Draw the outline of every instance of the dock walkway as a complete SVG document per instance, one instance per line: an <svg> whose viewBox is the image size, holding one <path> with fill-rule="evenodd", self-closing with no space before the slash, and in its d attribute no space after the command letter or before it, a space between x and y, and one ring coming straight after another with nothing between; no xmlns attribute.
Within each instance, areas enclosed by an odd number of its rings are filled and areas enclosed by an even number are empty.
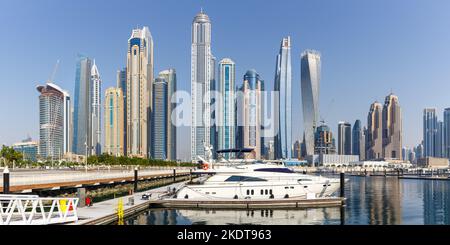
<svg viewBox="0 0 450 245"><path fill-rule="evenodd" d="M104 201L98 203L94 203L93 206L87 207L78 208L78 213L79 221L70 224L77 225L101 225L113 223L117 220L117 211L119 200L122 199L123 205L124 217L127 217L135 213L138 213L145 210L149 208L150 204L155 201L155 197L167 193L168 188L172 189L174 188L178 188L186 182L181 182L150 190L136 193L135 194L117 198ZM152 193L152 197L148 200L142 200L141 198L144 193ZM134 205L128 205L128 201L130 197L134 197Z"/></svg>

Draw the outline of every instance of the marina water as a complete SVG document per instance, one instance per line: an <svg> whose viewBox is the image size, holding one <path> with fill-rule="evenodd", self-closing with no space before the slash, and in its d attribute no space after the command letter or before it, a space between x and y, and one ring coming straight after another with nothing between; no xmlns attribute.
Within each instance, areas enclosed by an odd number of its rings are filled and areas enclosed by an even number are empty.
<svg viewBox="0 0 450 245"><path fill-rule="evenodd" d="M399 179L395 177L383 177L379 176L369 177L360 177L352 176L346 186L347 205L344 209L345 220L341 222L341 208L318 208L281 210L277 209L271 210L214 210L170 209L151 209L125 221L126 225L184 225L197 224L216 225L239 224L295 225L299 224L310 225L324 224L339 225L343 223L347 225L395 225L399 224L412 225L420 225L424 224L431 225L450 224L450 181L406 179Z"/></svg>

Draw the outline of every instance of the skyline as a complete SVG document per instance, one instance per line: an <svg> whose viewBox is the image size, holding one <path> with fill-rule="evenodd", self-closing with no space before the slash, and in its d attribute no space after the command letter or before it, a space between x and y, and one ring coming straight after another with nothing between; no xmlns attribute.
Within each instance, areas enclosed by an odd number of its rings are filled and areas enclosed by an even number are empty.
<svg viewBox="0 0 450 245"><path fill-rule="evenodd" d="M46 4L53 1L34 2L25 7L19 2L2 4L0 30L9 30L10 39L0 40L0 50L5 58L1 59L0 66L6 71L1 83L0 102L4 105L12 104L16 106L1 106L0 111L1 115L10 115L10 121L1 120L0 125L0 143L10 144L18 142L30 134L33 139L38 139L38 95L35 88L47 80L56 61L61 60L60 69L56 72L55 83L74 96L76 53L82 53L96 60L102 75L102 96L106 89L116 84L116 71L126 66L126 45L131 29L148 25L155 41L155 73L167 68L176 68L180 90L190 91L189 47L192 18L202 7L212 21L212 52L218 60L228 57L236 61L236 85L241 85L245 71L254 68L260 73L267 90L273 90L273 64L279 48L279 39L290 34L292 40L292 106L293 130L292 143L300 139L303 129L301 105L300 92L300 53L306 49L316 49L323 55L320 91L320 115L337 136L337 125L339 121L353 122L359 118L365 126L370 104L376 100L382 102L385 95L392 91L399 97L403 112L404 146L412 147L420 143L422 136L422 112L425 107L437 107L439 121L443 119L443 109L450 106L445 100L445 92L450 74L445 68L450 63L444 59L450 52L449 45L436 45L450 41L450 35L429 35L439 31L439 23L445 25L445 21L435 22L441 18L450 19L445 15L444 6L429 6L424 3L408 1L409 11L398 13L401 3L389 3L389 8L384 10L385 3L354 3L362 11L344 18L350 12L342 5L331 2L322 3L290 2L297 6L291 10L286 8L286 15L279 19L271 18L274 13L268 12L266 18L271 21L243 19L245 7L253 1L240 4L241 10L234 13L244 24L226 26L231 22L219 10L229 10L229 6L203 1L190 1L178 3L173 11L182 11L174 20L163 24L157 20L172 10L167 3L145 2L144 6L159 6L162 11L138 20L129 21L125 18L111 21L120 9L116 1L110 4L113 11L106 13L97 13L93 29L100 30L98 37L89 35L88 43L76 36L87 23L79 22L67 23L75 15L69 10L67 19L61 16L61 26L75 27L74 33L61 31L55 23L50 23L54 18L35 18L44 7L53 8L54 15L63 14L54 10L69 7L80 10L82 3L58 3L53 6ZM368 30L354 29L361 34L352 34L353 40L347 38L353 23L346 28L329 31L329 27L351 19L361 14L361 22L370 24L372 32L386 32L382 41L370 35L360 35ZM254 43L238 34L248 30L248 25L265 36ZM309 26L302 24L308 15L307 10L322 10L314 13L325 20L321 29L318 23L308 22ZM17 27L33 19L29 32L35 43L23 40L23 35L15 34L24 30ZM9 55L12 43L19 43L22 51L30 56L30 60L24 60L22 53ZM24 10L8 21L2 19L10 17L8 7L12 8L19 3ZM378 23L369 17L383 9L385 17ZM189 136L189 128L180 128L178 141ZM260 4L262 9L279 8L275 3ZM185 158L186 150L180 147L179 158ZM107 20L114 22L109 25L101 20L105 15ZM63 35L63 45L54 38ZM441 53L442 59L435 57L426 55ZM111 44L105 44L103 35L107 36ZM111 28L106 31L100 28L102 24ZM27 67L27 72L19 72L21 67ZM331 14L329 20L325 17L324 13ZM432 37L431 43L422 41ZM335 7L340 14L332 13ZM388 33L395 30L399 31L392 35ZM388 20L395 21L386 26ZM45 36L49 30L53 35ZM21 14L27 15L21 20ZM392 41L387 44L385 38ZM419 15L414 16L414 9ZM272 32L269 36L264 31ZM95 1L94 7L100 3ZM54 49L47 48L56 45Z"/></svg>

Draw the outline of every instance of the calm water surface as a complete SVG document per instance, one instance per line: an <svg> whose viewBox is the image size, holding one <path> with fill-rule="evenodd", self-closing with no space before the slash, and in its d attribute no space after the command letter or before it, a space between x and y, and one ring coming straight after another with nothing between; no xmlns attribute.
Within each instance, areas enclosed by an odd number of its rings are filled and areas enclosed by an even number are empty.
<svg viewBox="0 0 450 245"><path fill-rule="evenodd" d="M345 224L365 225L370 224L409 224L413 225L430 224L450 224L450 181L410 180L398 179L394 177L349 177L350 181L346 185L347 206L345 208ZM341 208L310 208L312 209L290 210L198 210L176 209L153 209L125 221L128 225L182 225L199 224L218 225L241 224L265 224L272 225L293 224L341 224Z"/></svg>

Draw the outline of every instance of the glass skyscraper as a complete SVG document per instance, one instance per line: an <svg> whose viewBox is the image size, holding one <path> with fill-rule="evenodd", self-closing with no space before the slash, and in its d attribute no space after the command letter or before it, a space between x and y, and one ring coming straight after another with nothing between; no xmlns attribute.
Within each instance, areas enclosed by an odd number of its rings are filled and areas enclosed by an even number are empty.
<svg viewBox="0 0 450 245"><path fill-rule="evenodd" d="M363 159L361 155L361 148L365 149L364 148L364 139L362 139L363 135L363 131L361 123L360 119L356 120L353 126L352 133L352 154L355 155L359 155L361 160L362 159Z"/></svg>
<svg viewBox="0 0 450 245"><path fill-rule="evenodd" d="M424 153L423 157L432 157L436 156L435 153L435 147L437 131L437 120L436 109L434 108L426 108L424 109L423 120L423 141Z"/></svg>
<svg viewBox="0 0 450 245"><path fill-rule="evenodd" d="M446 108L444 111L444 121L443 119L444 127L443 125L444 129L444 157L449 158L450 160L450 108Z"/></svg>
<svg viewBox="0 0 450 245"><path fill-rule="evenodd" d="M230 149L235 148L235 143L236 139L235 134L235 128L236 120L235 116L236 112L235 107L235 64L230 58L224 58L219 63L219 92L220 96L217 107L216 114L217 115L216 122L218 129L218 149ZM229 155L225 155L225 157L230 157Z"/></svg>
<svg viewBox="0 0 450 245"><path fill-rule="evenodd" d="M352 136L351 129L351 124L347 122L339 122L338 127L338 154L341 155L351 155L352 153L352 144L351 140Z"/></svg>
<svg viewBox="0 0 450 245"><path fill-rule="evenodd" d="M319 88L321 68L321 61L320 54L316 51L308 50L301 54L301 89L303 113L304 129L304 142L306 150L306 155L314 155L314 134L318 123L319 113Z"/></svg>
<svg viewBox="0 0 450 245"><path fill-rule="evenodd" d="M91 78L92 60L84 55L78 55L78 58L76 66L75 89L74 103L73 124L73 135L72 152L79 155L85 155L90 153L90 151L86 152L87 149L92 149L92 141L91 106Z"/></svg>
<svg viewBox="0 0 450 245"><path fill-rule="evenodd" d="M176 98L174 98L177 87L177 78L175 69L168 69L160 72L159 77L164 79L167 84L167 159L172 160L177 160L177 143L176 121L173 121L177 118L172 116L172 114L175 109L176 105Z"/></svg>
<svg viewBox="0 0 450 245"><path fill-rule="evenodd" d="M39 154L43 159L57 160L62 158L65 153L69 151L69 146L70 132L69 128L70 118L70 98L69 94L58 86L52 83L47 83L46 85L42 85L37 87L38 92L40 93L39 100Z"/></svg>
<svg viewBox="0 0 450 245"><path fill-rule="evenodd" d="M116 77L117 83L117 88L120 88L122 92L123 104L123 117L122 115L123 121L123 154L126 155L127 153L127 72L126 68L121 69L123 70L118 70L117 73L117 79Z"/></svg>
<svg viewBox="0 0 450 245"><path fill-rule="evenodd" d="M167 159L167 134L168 124L167 109L168 105L167 100L168 85L166 81L163 77L159 77L154 80L153 87L152 105L153 109L152 120L152 132L153 134L151 138L152 147L151 148L151 157L154 159L160 159L164 160Z"/></svg>
<svg viewBox="0 0 450 245"><path fill-rule="evenodd" d="M291 43L289 35L288 37L282 39L280 50L276 60L275 85L274 90L276 93L276 113L275 122L277 126L277 133L275 137L275 154L277 159L291 159L292 136L291 123L291 82L292 78L291 71Z"/></svg>
<svg viewBox="0 0 450 245"><path fill-rule="evenodd" d="M205 145L211 145L211 134L213 133L211 129L211 98L210 94L211 86L211 82L214 77L213 57L211 51L211 23L209 17L202 11L195 16L192 24L191 61L191 100L192 104L191 137L191 160L196 161L198 156L205 157Z"/></svg>

